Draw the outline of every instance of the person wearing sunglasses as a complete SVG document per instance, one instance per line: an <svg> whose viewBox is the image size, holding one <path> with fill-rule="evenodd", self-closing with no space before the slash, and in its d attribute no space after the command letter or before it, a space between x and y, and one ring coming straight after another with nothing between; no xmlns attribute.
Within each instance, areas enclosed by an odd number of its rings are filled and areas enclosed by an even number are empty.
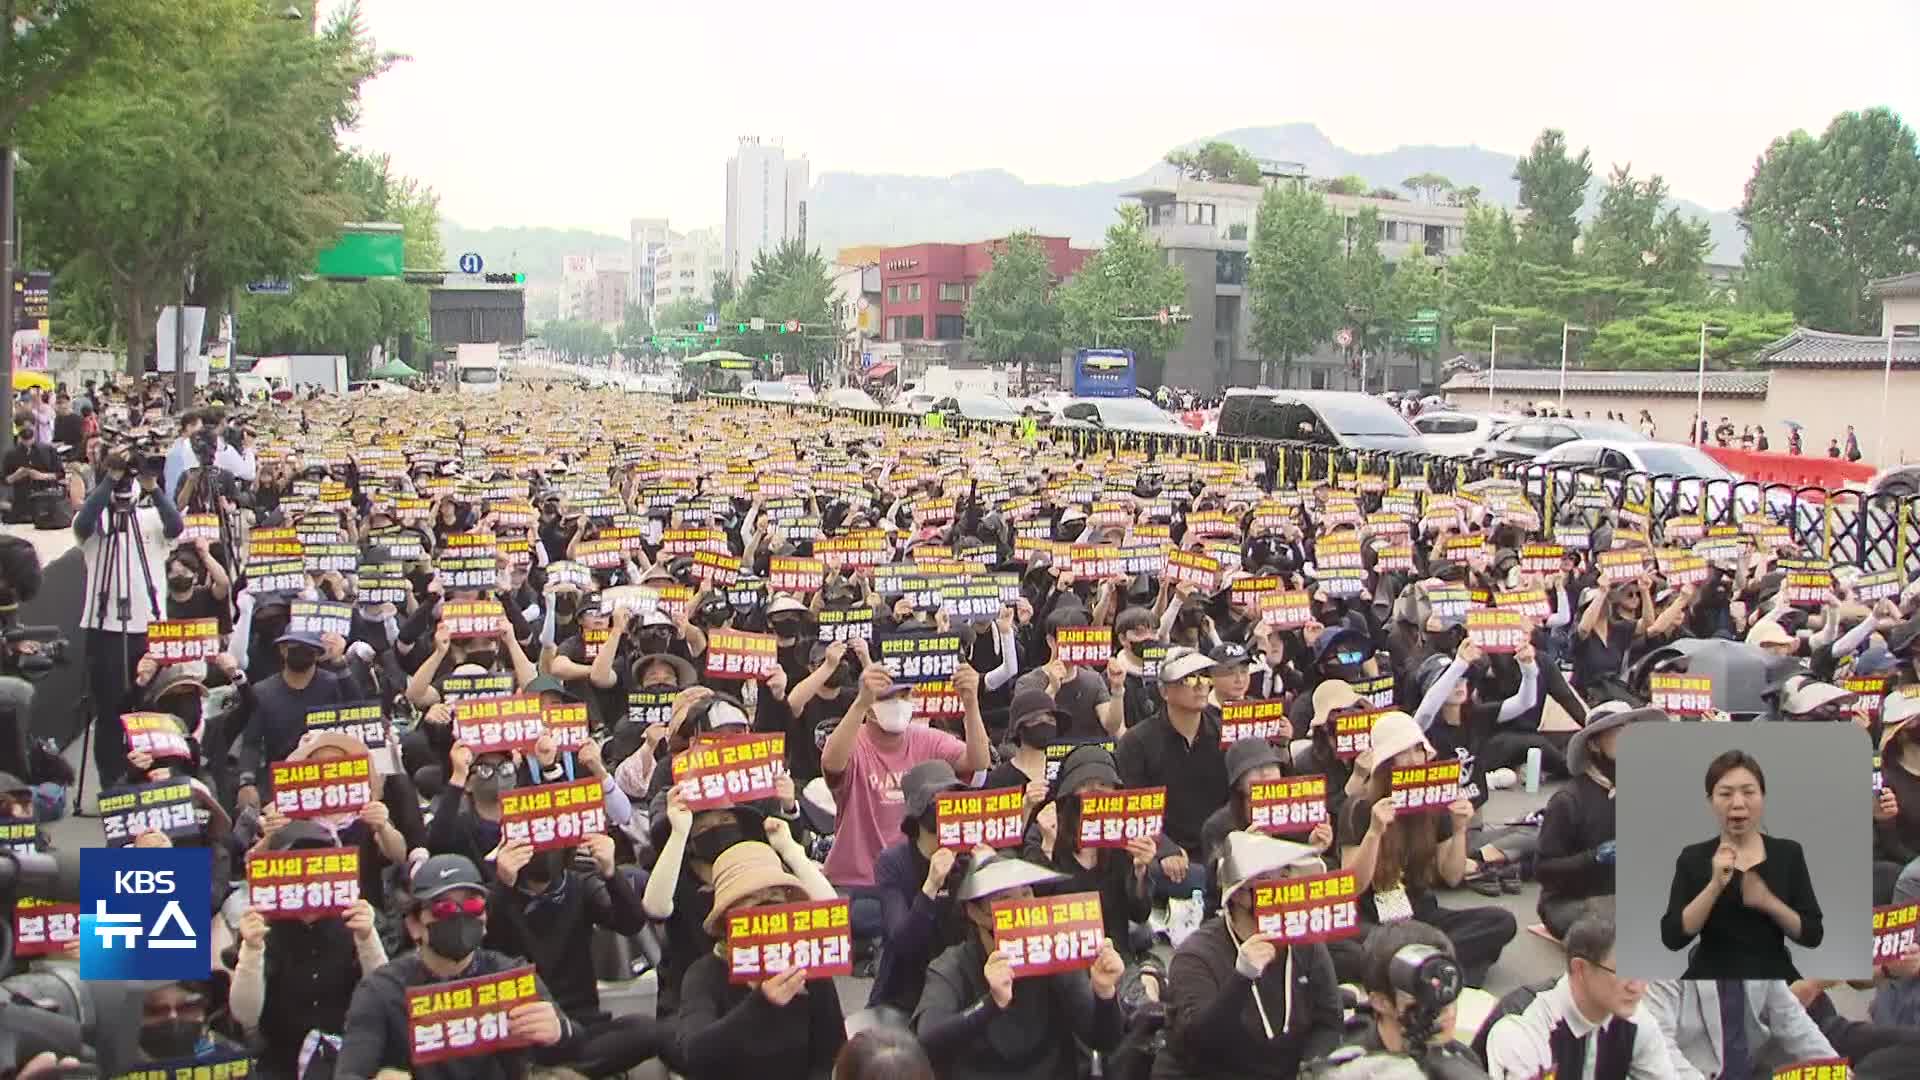
<svg viewBox="0 0 1920 1080"><path fill-rule="evenodd" d="M347 1013L334 1075L343 1078L367 1078L387 1069L410 1073L414 1080L488 1080L525 1075L530 1063L528 1050L453 1059L425 1066L412 1065L407 993L410 988L498 974L523 966L526 961L481 947L487 928L487 885L475 863L460 855L440 854L420 862L411 877L405 928L417 947L364 977L355 989ZM574 1036L574 1026L554 1004L552 993L536 973L536 998L512 1006L507 1013L508 1033L535 1048L554 1046Z"/></svg>
<svg viewBox="0 0 1920 1080"><path fill-rule="evenodd" d="M1214 660L1196 650L1176 647L1161 663L1158 685L1166 708L1147 722L1128 729L1114 751L1118 773L1125 788L1163 786L1167 787L1164 839L1174 847L1169 851L1165 844L1151 867L1155 898L1205 892L1206 882L1202 845L1205 820L1227 802L1229 790L1218 713L1209 708Z"/></svg>
<svg viewBox="0 0 1920 1080"><path fill-rule="evenodd" d="M519 785L516 751L477 754L463 742L455 742L450 752L451 769L444 787L435 798L427 831L427 850L437 854L458 854L477 864L488 862L500 841L500 795Z"/></svg>

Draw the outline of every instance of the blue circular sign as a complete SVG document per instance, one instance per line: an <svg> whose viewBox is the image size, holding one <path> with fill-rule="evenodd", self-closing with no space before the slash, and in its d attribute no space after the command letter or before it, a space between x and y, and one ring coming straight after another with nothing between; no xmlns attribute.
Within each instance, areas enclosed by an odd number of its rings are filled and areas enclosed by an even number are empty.
<svg viewBox="0 0 1920 1080"><path fill-rule="evenodd" d="M483 269L483 260L478 253L469 252L461 255L458 261L460 272L468 274L480 274Z"/></svg>

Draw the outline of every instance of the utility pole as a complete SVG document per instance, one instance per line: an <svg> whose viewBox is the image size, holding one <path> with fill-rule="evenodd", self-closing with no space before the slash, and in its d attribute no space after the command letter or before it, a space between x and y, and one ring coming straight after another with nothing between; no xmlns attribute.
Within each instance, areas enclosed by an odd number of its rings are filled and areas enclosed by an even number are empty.
<svg viewBox="0 0 1920 1080"><path fill-rule="evenodd" d="M13 280L16 260L15 195L14 151L10 145L0 146L0 349L4 354L6 402L13 402L13 346L15 311ZM0 426L0 452L12 448L13 428L10 414ZM12 34L10 19L8 25L0 28L0 34ZM13 6L9 3L7 9L10 15Z"/></svg>
<svg viewBox="0 0 1920 1080"><path fill-rule="evenodd" d="M1589 328L1563 322L1563 337L1559 384L1559 410L1564 414L1566 410L1565 402L1570 333L1576 331L1583 332L1590 332Z"/></svg>
<svg viewBox="0 0 1920 1080"><path fill-rule="evenodd" d="M1707 353L1707 339L1709 332L1723 332L1727 328L1704 323L1700 326L1698 370L1696 390L1696 413L1690 439L1695 445L1704 448L1706 444L1706 437L1700 429L1705 424L1704 407L1704 378L1706 373Z"/></svg>
<svg viewBox="0 0 1920 1080"><path fill-rule="evenodd" d="M1495 389L1497 366L1497 343L1499 331L1517 331L1517 326L1495 324L1491 327L1490 336L1490 351L1488 375L1488 410L1489 414L1495 411Z"/></svg>

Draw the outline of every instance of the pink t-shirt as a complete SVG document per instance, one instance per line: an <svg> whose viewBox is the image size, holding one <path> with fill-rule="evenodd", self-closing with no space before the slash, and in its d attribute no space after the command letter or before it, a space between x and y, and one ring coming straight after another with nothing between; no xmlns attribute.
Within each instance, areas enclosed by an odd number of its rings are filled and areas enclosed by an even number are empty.
<svg viewBox="0 0 1920 1080"><path fill-rule="evenodd" d="M878 853L902 836L900 829L905 810L900 778L913 766L929 760L946 760L959 772L966 755L965 743L952 735L916 722L903 733L892 750L884 752L875 744L872 727L863 725L846 769L831 788L837 810L835 837L824 867L831 883L841 887L871 885Z"/></svg>

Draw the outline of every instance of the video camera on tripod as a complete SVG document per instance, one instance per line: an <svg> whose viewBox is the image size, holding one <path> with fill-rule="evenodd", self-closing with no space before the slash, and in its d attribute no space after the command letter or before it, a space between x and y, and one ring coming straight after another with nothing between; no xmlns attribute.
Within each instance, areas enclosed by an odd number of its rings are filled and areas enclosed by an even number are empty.
<svg viewBox="0 0 1920 1080"><path fill-rule="evenodd" d="M1406 944L1392 954L1387 971L1392 990L1409 995L1414 1003L1398 1017L1406 1052L1398 1055L1384 1052L1367 1053L1357 1047L1350 1047L1303 1067L1302 1076L1317 1080L1382 1080L1418 1076L1434 1080L1486 1080L1488 1075L1470 1053L1451 1041L1436 1045L1431 1042L1444 1011L1458 999L1463 985L1459 964L1444 951L1427 944ZM1360 1012L1373 1012L1363 999Z"/></svg>
<svg viewBox="0 0 1920 1080"><path fill-rule="evenodd" d="M129 433L103 425L100 432L107 444L101 463L102 470L109 474L117 474L112 492L111 509L116 513L129 513L136 497L135 477L142 474L158 479L164 476L168 449L161 436L150 432Z"/></svg>
<svg viewBox="0 0 1920 1080"><path fill-rule="evenodd" d="M18 605L33 600L41 587L42 570L38 554L29 542L16 537L0 535L0 677L9 676L31 679L43 677L56 665L67 663L70 642L59 626L38 626L18 623ZM1 690L0 700L8 696Z"/></svg>

